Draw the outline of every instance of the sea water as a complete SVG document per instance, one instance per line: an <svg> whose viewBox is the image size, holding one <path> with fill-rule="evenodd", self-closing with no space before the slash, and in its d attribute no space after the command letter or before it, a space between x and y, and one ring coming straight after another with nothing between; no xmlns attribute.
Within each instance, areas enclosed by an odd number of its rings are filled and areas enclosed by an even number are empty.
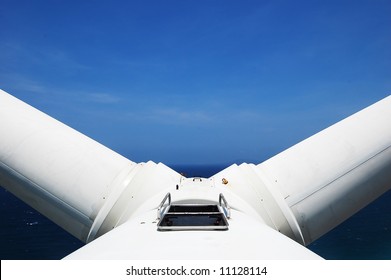
<svg viewBox="0 0 391 280"><path fill-rule="evenodd" d="M84 245L81 241L75 238L11 194L0 187L0 259L40 259L44 260L61 259ZM326 259L335 259L339 260L348 259L354 260L358 259L371 260L391 259L391 190L377 200L325 235L308 246L308 248ZM188 177L210 177L227 166L204 166L177 165L172 168Z"/></svg>

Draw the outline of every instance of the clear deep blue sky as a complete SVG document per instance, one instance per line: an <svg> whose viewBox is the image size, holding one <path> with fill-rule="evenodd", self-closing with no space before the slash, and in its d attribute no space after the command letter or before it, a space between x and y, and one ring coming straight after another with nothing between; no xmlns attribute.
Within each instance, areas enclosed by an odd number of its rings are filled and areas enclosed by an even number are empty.
<svg viewBox="0 0 391 280"><path fill-rule="evenodd" d="M151 160L168 164L193 163L207 164L240 162L244 161L258 163L318 131L391 93L391 1L260 1L70 1L39 1L0 0L0 88L60 120L136 162Z"/></svg>

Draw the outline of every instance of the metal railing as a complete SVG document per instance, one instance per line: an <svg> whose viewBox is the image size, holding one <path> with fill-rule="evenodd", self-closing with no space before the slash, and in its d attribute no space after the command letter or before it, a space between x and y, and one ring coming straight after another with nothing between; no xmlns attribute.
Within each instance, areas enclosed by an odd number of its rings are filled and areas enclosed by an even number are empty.
<svg viewBox="0 0 391 280"><path fill-rule="evenodd" d="M229 219L231 215L230 208L230 207L227 202L223 194L221 193L220 192L219 199L219 204L222 209L223 209L225 216ZM224 202L225 206L222 205L222 202Z"/></svg>
<svg viewBox="0 0 391 280"><path fill-rule="evenodd" d="M168 192L160 204L157 210L157 218L160 219L162 218L164 210L167 207L163 205L165 204L165 203L168 198L168 202L167 206L171 205L171 194L169 193Z"/></svg>

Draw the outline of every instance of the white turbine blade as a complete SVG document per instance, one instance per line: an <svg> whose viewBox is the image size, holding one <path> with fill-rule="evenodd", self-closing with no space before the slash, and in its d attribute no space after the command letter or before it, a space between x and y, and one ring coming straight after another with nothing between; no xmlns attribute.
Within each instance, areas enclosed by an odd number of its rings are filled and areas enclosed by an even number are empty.
<svg viewBox="0 0 391 280"><path fill-rule="evenodd" d="M287 150L256 166L252 164L233 165L213 176L216 181L225 181L226 186L234 193L246 201L257 215L264 220L266 224L303 244L309 244L348 218L391 188L391 97L386 98L305 140Z"/></svg>
<svg viewBox="0 0 391 280"><path fill-rule="evenodd" d="M141 167L91 139L8 94L0 89L0 185L4 187L31 206L49 218L82 241L90 240L94 238L108 213L124 190ZM166 172L171 174L175 172L166 168Z"/></svg>
<svg viewBox="0 0 391 280"><path fill-rule="evenodd" d="M391 188L391 95L309 138L268 160L258 165L258 171L268 187L279 191L299 223L306 244L310 243L342 222Z"/></svg>

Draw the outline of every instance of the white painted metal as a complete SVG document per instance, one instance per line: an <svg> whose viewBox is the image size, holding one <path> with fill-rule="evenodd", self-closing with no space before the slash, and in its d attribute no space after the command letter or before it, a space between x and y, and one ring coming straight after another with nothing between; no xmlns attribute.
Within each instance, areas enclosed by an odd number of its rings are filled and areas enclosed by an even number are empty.
<svg viewBox="0 0 391 280"><path fill-rule="evenodd" d="M391 95L373 105L351 116L307 139L257 166L258 172L269 190L274 189L279 191L299 223L306 244L315 240L352 215L382 194L391 188Z"/></svg>
<svg viewBox="0 0 391 280"><path fill-rule="evenodd" d="M102 235L132 218L134 216L152 209L156 209L163 196L170 190L174 190L179 183L182 176L168 167L161 163L157 164L151 161L145 164L140 164L139 170L130 178L126 182L126 187L114 198L115 202L108 207L107 210L102 211L101 217L93 228L89 237L88 242Z"/></svg>
<svg viewBox="0 0 391 280"><path fill-rule="evenodd" d="M126 179L136 164L74 130L4 92L0 90L0 184L37 210L43 213L73 235L85 241L93 223L103 205L111 199L110 195L121 192L125 185Z"/></svg>
<svg viewBox="0 0 391 280"><path fill-rule="evenodd" d="M122 218L125 222L66 257L66 259L197 259L322 259L306 248L267 226L260 217L248 203L232 191L232 187L216 182L215 178L185 178L181 177L178 186L169 185L165 190L152 195L139 209L130 211L126 218ZM219 194L223 193L231 209L231 217L228 221L230 228L226 231L195 230L162 232L157 230L158 219L156 210L166 195L166 191L171 193L171 204L218 204ZM122 201L120 205L126 205Z"/></svg>
<svg viewBox="0 0 391 280"><path fill-rule="evenodd" d="M156 210L147 212L141 213L122 225L116 228L66 257L65 259L118 259L131 259L168 260L183 259L187 260L196 259L208 260L229 259L304 259L322 259L311 251L248 215L236 210L232 210L232 217L229 221L229 231L180 231L160 232L156 230Z"/></svg>
<svg viewBox="0 0 391 280"><path fill-rule="evenodd" d="M74 235L89 243L68 258L99 258L134 259L138 258L235 259L253 258L286 259L310 259L319 257L290 239L302 244L310 243L391 187L391 156L390 152L391 136L391 101L390 97L323 131L257 166L252 164L233 165L210 178L185 178L163 164L151 162L136 164L0 90L0 184ZM205 231L157 232L156 210L167 192L171 193L172 202L176 204L217 204L221 192L232 209L228 232Z"/></svg>
<svg viewBox="0 0 391 280"><path fill-rule="evenodd" d="M228 186L230 190L245 200L264 221L271 227L302 244L309 244L348 218L391 188L391 97L387 97L379 102L326 129L268 160L256 166L251 164L234 165L213 176L216 181L226 180Z"/></svg>
<svg viewBox="0 0 391 280"><path fill-rule="evenodd" d="M228 190L245 201L247 205L237 208L261 220L269 226L298 242L304 245L304 240L299 226L296 219L288 206L285 202L279 191L268 187L259 173L255 165L251 164L242 164L239 166L233 165L213 176L214 179L219 182L226 180L225 186L227 186ZM252 210L248 209L249 205Z"/></svg>

